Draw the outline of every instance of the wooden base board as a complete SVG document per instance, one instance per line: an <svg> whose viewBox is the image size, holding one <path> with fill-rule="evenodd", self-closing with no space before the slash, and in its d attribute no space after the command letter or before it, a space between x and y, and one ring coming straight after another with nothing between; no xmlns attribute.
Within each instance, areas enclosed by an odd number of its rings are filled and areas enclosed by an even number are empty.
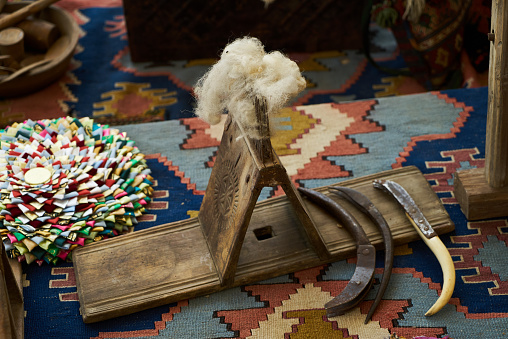
<svg viewBox="0 0 508 339"><path fill-rule="evenodd" d="M508 214L508 187L498 188L491 187L486 180L484 167L474 169L459 171L454 174L454 194L459 203L464 214L470 220L477 220L507 216Z"/></svg>
<svg viewBox="0 0 508 339"><path fill-rule="evenodd" d="M286 196L264 200L256 204L241 250L234 282L226 287L221 285L198 219L194 218L163 225L86 246L75 251L73 257L82 316L86 324L115 317L236 286L274 277L346 258L355 256L355 241L336 221L320 208L304 199L305 204L331 255L328 260L321 260L310 246L302 226ZM391 179L404 186L413 197L438 234L448 233L454 229L454 225L439 199L419 170L414 167L406 167L343 182L336 184L355 188L370 198L388 222L396 245L403 244L420 238L400 207L393 198L372 186L373 179ZM361 224L372 243L379 249L383 248L381 233L371 221L346 201L329 192L325 186L317 190L329 195L349 209Z"/></svg>
<svg viewBox="0 0 508 339"><path fill-rule="evenodd" d="M18 288L21 295L23 292L23 271L21 263L18 260L14 258L8 258L7 260L9 264Z"/></svg>
<svg viewBox="0 0 508 339"><path fill-rule="evenodd" d="M2 244L0 244L0 338L13 339L22 339L24 336L24 310L22 290L21 279L22 275L21 266L18 262L7 258Z"/></svg>

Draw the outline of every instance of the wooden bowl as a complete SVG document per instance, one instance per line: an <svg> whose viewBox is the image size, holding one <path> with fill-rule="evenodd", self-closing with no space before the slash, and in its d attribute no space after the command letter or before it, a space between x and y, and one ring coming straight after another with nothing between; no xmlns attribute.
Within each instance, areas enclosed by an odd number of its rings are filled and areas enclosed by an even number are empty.
<svg viewBox="0 0 508 339"><path fill-rule="evenodd" d="M73 18L65 11L56 7L51 6L36 14L37 18L43 19L52 23L58 28L61 36L66 36L68 43L57 56L50 61L35 68L17 77L7 81L0 81L0 97L10 97L29 94L38 90L52 83L60 78L67 70L77 44L79 37L79 27ZM17 2L15 3L7 3L1 13L11 13L31 3L32 2Z"/></svg>

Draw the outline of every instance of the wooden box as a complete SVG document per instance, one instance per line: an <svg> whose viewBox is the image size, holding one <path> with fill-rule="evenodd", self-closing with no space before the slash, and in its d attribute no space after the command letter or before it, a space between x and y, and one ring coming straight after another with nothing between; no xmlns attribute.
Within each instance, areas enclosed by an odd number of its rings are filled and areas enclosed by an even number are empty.
<svg viewBox="0 0 508 339"><path fill-rule="evenodd" d="M123 0L131 57L134 62L159 61L204 58L217 58L226 44L237 38L248 35L260 39L265 46L267 51L278 50L284 53L297 52L312 52L328 50L360 49L362 44L361 33L361 17L364 1L310 0L275 0L268 6L261 0L187 0L183 1L165 0Z"/></svg>

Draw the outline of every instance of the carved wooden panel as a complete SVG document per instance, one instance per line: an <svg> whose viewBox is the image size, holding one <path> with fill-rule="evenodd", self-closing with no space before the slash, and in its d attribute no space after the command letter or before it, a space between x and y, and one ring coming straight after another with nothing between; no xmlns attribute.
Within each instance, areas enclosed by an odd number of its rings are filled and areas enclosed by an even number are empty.
<svg viewBox="0 0 508 339"><path fill-rule="evenodd" d="M240 129L228 118L216 159L199 214L199 218L211 255L223 284L227 284L234 276L239 253L252 211L261 190L256 186L259 176L259 167L249 150Z"/></svg>
<svg viewBox="0 0 508 339"><path fill-rule="evenodd" d="M265 100L255 98L254 101L258 124L257 129L258 137L250 137L243 128L228 116L212 172L198 216L222 285L227 285L233 282L240 252L251 217L261 190L265 187L281 185L292 205L300 225L304 230L309 242L308 246L313 248L321 259L329 258L329 253L323 239L312 221L300 197L279 160L272 147L269 135L269 122Z"/></svg>

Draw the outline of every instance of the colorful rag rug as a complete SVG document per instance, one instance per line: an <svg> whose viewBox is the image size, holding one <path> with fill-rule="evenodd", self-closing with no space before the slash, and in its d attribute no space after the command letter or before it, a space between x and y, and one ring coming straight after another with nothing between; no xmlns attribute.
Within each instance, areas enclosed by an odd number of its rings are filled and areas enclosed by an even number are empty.
<svg viewBox="0 0 508 339"><path fill-rule="evenodd" d="M92 119L67 117L58 119L20 122L0 131L0 235L8 257L29 264L33 262L57 264L61 260L71 261L73 250L80 246L126 233L131 232L145 208L153 192L150 171L142 154L131 139L117 129L94 123Z"/></svg>
<svg viewBox="0 0 508 339"><path fill-rule="evenodd" d="M487 102L487 88L454 90L341 103L296 106L283 110L281 119L283 127L272 140L282 162L295 185L313 188L401 166L415 165L422 171L455 223L455 231L440 237L451 253L456 268L457 282L452 299L440 312L430 318L423 315L441 293L442 275L438 262L421 240L396 248L393 273L387 290L371 322L362 324L373 299L383 270L384 252L378 252L375 285L364 301L345 315L326 319L324 304L341 291L353 274L356 259L352 258L204 296L178 302L98 323L84 324L80 315L74 271L71 263L56 265L24 265L25 329L27 338L357 338L407 338L420 337L443 338L506 338L508 311L508 277L506 273L508 253L508 218L468 222L452 194L453 173L459 170L484 166L484 149ZM147 213L138 218L138 230L195 216L200 207L222 131L222 125L210 126L195 117L161 122L118 126L120 130L136 137L136 144L144 154L154 180L153 200L146 208ZM281 194L279 190L268 189L262 193L262 199Z"/></svg>

